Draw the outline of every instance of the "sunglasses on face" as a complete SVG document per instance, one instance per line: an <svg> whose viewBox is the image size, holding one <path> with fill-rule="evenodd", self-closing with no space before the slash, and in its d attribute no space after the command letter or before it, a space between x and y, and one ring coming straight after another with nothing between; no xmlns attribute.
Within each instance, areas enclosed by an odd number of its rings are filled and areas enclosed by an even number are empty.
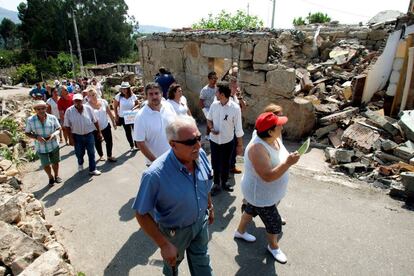
<svg viewBox="0 0 414 276"><path fill-rule="evenodd" d="M192 146L196 144L196 143L201 141L201 135L199 135L191 139L189 139L182 141L173 140L174 142L182 144L189 146Z"/></svg>
<svg viewBox="0 0 414 276"><path fill-rule="evenodd" d="M40 110L38 111L42 110L46 110L46 107L43 107L39 108L35 108L35 110Z"/></svg>

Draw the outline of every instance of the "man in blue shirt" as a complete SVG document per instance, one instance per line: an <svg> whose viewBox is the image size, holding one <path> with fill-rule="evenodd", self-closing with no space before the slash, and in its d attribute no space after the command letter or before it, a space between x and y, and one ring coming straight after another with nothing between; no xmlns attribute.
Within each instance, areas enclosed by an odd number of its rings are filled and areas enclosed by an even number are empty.
<svg viewBox="0 0 414 276"><path fill-rule="evenodd" d="M159 68L159 73L156 75L155 82L158 83L162 90L164 98L167 99L168 91L170 85L176 82L172 74L166 68L162 67Z"/></svg>
<svg viewBox="0 0 414 276"><path fill-rule="evenodd" d="M209 239L208 230L208 224L212 223L214 219L213 207L210 194L212 183L211 169L205 152L201 148L201 135L193 118L188 116L178 116L166 129L167 137L172 148L156 159L148 169L143 173L139 190L133 206L136 211L136 217L141 227L154 241L160 248L164 263L163 274L168 275L176 275L178 271L178 266L184 257L184 252L187 253L188 263L191 275L212 275L207 247Z"/></svg>
<svg viewBox="0 0 414 276"><path fill-rule="evenodd" d="M46 95L47 93L45 89L41 87L41 85L39 81L37 84L36 82L36 87L31 90L29 94L33 99L40 100L46 100Z"/></svg>

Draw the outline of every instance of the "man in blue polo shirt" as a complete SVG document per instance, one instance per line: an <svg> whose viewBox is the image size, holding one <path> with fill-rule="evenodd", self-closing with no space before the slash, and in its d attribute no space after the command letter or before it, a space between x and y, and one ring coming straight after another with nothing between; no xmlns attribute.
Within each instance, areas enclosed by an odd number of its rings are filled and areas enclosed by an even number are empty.
<svg viewBox="0 0 414 276"><path fill-rule="evenodd" d="M36 82L36 87L31 90L29 94L33 99L40 100L46 100L46 96L47 92L41 85L39 81L37 84Z"/></svg>
<svg viewBox="0 0 414 276"><path fill-rule="evenodd" d="M159 73L157 74L155 78L155 82L158 83L162 90L163 96L167 100L168 90L170 86L170 85L176 82L172 74L166 68L162 67L159 68Z"/></svg>
<svg viewBox="0 0 414 276"><path fill-rule="evenodd" d="M176 275L178 271L178 266L183 259L186 251L191 275L212 275L212 271L207 246L209 240L208 227L214 220L214 213L210 193L212 182L211 169L206 154L201 148L201 135L193 118L188 116L178 116L166 129L167 137L171 146L169 150L154 161L150 167L143 173L139 190L133 206L136 211L136 217L141 227L154 241L161 248L161 255L164 260L164 267L163 271L165 275Z"/></svg>

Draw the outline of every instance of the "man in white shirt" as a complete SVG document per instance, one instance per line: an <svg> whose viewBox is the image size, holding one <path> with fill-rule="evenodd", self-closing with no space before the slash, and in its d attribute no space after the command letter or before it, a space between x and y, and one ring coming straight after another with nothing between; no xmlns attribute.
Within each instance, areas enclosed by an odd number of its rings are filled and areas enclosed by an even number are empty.
<svg viewBox="0 0 414 276"><path fill-rule="evenodd" d="M155 159L170 149L170 147L165 130L168 124L174 120L176 114L171 105L166 101L162 101L162 93L160 87L157 83L151 82L145 86L145 92L147 99L147 104L144 105L135 117L134 128L134 133L133 137L141 151L147 159L147 165L151 164Z"/></svg>
<svg viewBox="0 0 414 276"><path fill-rule="evenodd" d="M237 138L236 154L241 155L243 150L243 144L242 137L244 134L242 127L241 111L239 106L235 102L230 100L231 91L228 82L221 82L217 84L218 90L217 96L218 100L212 103L207 117L207 122L208 126L211 130L210 136L211 156L211 160L214 173L214 186L212 191L212 195L216 195L222 188L226 191L233 191L233 188L230 187L227 182L229 174L231 157L234 145L234 134Z"/></svg>
<svg viewBox="0 0 414 276"><path fill-rule="evenodd" d="M211 104L214 102L216 95L217 91L217 87L216 85L218 77L217 76L216 72L212 71L208 73L208 84L202 88L200 92L199 101L199 106L202 110L205 117L207 118ZM206 135L208 136L210 132L208 125L207 126L206 131Z"/></svg>
<svg viewBox="0 0 414 276"><path fill-rule="evenodd" d="M82 171L83 169L85 150L87 151L89 166L89 175L101 175L100 171L96 169L95 152L94 144L95 144L93 131L98 130L98 139L102 139L97 119L91 107L89 106L83 105L83 97L80 93L73 96L73 105L66 110L64 118L64 127L66 128L69 135L69 144L74 146L76 156L78 160L78 171Z"/></svg>

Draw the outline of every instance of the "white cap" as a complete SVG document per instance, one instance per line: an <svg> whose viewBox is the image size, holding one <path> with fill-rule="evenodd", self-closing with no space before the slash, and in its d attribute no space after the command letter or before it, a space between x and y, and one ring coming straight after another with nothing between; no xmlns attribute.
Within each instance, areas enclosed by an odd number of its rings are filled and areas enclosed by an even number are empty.
<svg viewBox="0 0 414 276"><path fill-rule="evenodd" d="M78 93L76 94L74 94L73 97L73 101L76 100L81 100L82 102L83 98L82 94Z"/></svg>

